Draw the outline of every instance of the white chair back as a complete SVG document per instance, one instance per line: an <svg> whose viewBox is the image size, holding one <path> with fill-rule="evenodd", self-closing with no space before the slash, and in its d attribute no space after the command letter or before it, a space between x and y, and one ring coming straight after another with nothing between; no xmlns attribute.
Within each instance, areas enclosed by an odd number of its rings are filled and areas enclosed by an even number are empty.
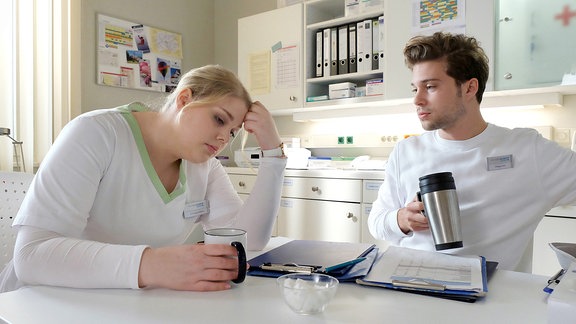
<svg viewBox="0 0 576 324"><path fill-rule="evenodd" d="M24 197L34 176L32 173L16 172L0 172L0 271L4 268L7 263L12 259L16 237L16 231L12 228L12 224Z"/></svg>

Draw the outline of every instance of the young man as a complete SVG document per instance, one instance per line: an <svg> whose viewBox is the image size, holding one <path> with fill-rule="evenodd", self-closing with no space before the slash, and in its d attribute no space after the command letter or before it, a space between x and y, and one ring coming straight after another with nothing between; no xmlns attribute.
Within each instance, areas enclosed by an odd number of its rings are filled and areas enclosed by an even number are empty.
<svg viewBox="0 0 576 324"><path fill-rule="evenodd" d="M368 221L370 232L375 238L386 240L396 245L425 250L435 250L427 219L422 213L424 206L416 197L419 187L419 177L438 172L453 172L460 207L463 247L444 251L452 254L485 256L489 260L499 262L499 268L511 270L515 269L529 243L538 224L548 210L556 206L576 204L576 153L545 139L534 130L525 128L509 129L487 123L481 115L480 106L488 77L488 59L475 38L436 32L433 36L418 36L411 39L404 49L405 60L413 75L412 84L417 115L426 133L411 137L397 144L388 161L385 180L373 205Z"/></svg>

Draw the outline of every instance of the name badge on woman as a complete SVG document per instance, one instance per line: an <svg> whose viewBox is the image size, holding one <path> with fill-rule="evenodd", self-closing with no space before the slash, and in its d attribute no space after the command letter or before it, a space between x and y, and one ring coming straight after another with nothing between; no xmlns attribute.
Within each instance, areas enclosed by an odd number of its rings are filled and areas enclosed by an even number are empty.
<svg viewBox="0 0 576 324"><path fill-rule="evenodd" d="M186 219L193 221L193 222L197 222L200 216L204 215L209 213L209 202L208 200L204 200L202 201L186 203L183 213L183 218Z"/></svg>

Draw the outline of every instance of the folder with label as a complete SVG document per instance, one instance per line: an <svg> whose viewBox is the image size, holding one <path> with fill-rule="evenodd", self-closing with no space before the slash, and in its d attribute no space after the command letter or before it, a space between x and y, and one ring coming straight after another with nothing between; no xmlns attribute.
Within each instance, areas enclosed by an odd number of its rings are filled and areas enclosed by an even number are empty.
<svg viewBox="0 0 576 324"><path fill-rule="evenodd" d="M357 23L356 34L357 32L357 72L367 72L371 71L372 67L372 41L373 37L372 32L372 20L368 19Z"/></svg>
<svg viewBox="0 0 576 324"><path fill-rule="evenodd" d="M474 302L477 298L485 296L488 290L487 285L488 277L485 257L477 256L456 256L433 251L424 251L400 247L390 246L387 250L379 254L367 276L356 280L357 284L393 289L451 299L470 302Z"/></svg>
<svg viewBox="0 0 576 324"><path fill-rule="evenodd" d="M326 28L322 30L323 34L323 76L325 77L330 76L331 61L331 33L330 28Z"/></svg>
<svg viewBox="0 0 576 324"><path fill-rule="evenodd" d="M330 242L326 241L304 240L294 240L247 261L251 265L247 273L254 276L277 277L287 273L295 272L306 273L326 273L342 281L353 281L358 278L364 277L369 271L378 253L378 249L373 244L365 243Z"/></svg>
<svg viewBox="0 0 576 324"><path fill-rule="evenodd" d="M379 36L378 40L379 50L379 65L378 69L383 70L384 68L384 61L385 33L384 28L385 30L384 21L384 16L380 16L379 18L378 16L378 24L379 28L378 32Z"/></svg>
<svg viewBox="0 0 576 324"><path fill-rule="evenodd" d="M357 72L357 33L356 31L357 27L356 23L352 23L348 25L349 36L348 39L348 46L349 52L348 56L349 60L348 69L349 73L353 73Z"/></svg>
<svg viewBox="0 0 576 324"><path fill-rule="evenodd" d="M316 34L316 47L315 45L316 53L316 68L315 77L322 77L323 75L323 32L321 31L317 31Z"/></svg>
<svg viewBox="0 0 576 324"><path fill-rule="evenodd" d="M372 18L372 58L371 69L374 70L378 70L379 68L379 52L380 46L379 42L380 36L379 31L380 29L379 24L379 20L378 18L374 18L373 20Z"/></svg>
<svg viewBox="0 0 576 324"><path fill-rule="evenodd" d="M349 41L348 37L349 37L348 25L343 25L338 27L338 62L339 60L338 69L338 74L345 74L349 73L349 63L348 59L349 47Z"/></svg>
<svg viewBox="0 0 576 324"><path fill-rule="evenodd" d="M330 71L330 75L337 75L338 73L338 29L337 27L333 27L329 29L331 34L330 39L331 43L330 50L330 60L331 64Z"/></svg>

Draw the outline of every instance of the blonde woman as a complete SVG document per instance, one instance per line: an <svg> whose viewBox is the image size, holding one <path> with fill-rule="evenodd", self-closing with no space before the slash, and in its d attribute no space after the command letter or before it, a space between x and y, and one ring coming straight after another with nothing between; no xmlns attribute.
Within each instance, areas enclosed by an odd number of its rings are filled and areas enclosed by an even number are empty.
<svg viewBox="0 0 576 324"><path fill-rule="evenodd" d="M163 287L168 289L207 291L228 289L238 274L238 262L232 257L238 253L233 246L223 245L183 244L198 223L205 227L238 227L248 231L248 250L261 249L268 243L278 208L286 160L281 149L281 140L271 115L261 103L251 101L250 96L235 75L222 67L212 65L190 70L182 79L161 110L155 111L138 102L116 108L92 111L77 117L66 126L43 161L13 224L19 229L13 261L0 276L0 288L6 292L24 285L47 285L90 288L126 288ZM242 127L255 137L263 152L256 184L250 198L244 205L235 191L223 167L215 157ZM206 210L193 209L199 202Z"/></svg>

